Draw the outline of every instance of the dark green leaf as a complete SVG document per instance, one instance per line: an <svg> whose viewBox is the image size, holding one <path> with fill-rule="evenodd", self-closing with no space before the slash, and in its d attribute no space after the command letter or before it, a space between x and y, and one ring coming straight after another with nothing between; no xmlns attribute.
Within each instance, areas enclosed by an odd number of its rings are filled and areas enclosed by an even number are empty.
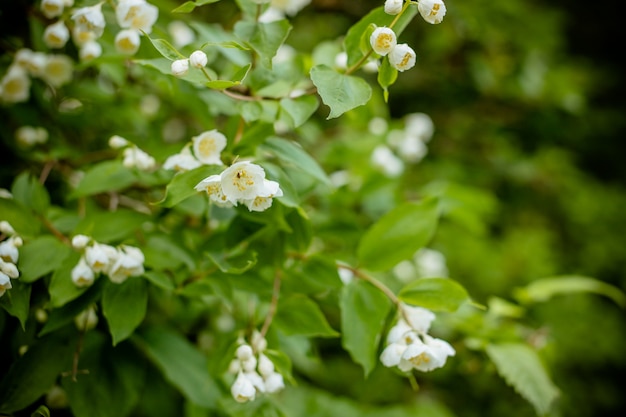
<svg viewBox="0 0 626 417"><path fill-rule="evenodd" d="M0 306L9 314L17 318L20 322L22 329L25 330L30 308L31 285L25 284L22 280L16 279L18 280L12 280L12 288L5 293L0 299Z"/></svg>
<svg viewBox="0 0 626 417"><path fill-rule="evenodd" d="M317 88L319 94L325 104L330 107L330 112L327 119L335 118L352 109L365 104L370 100L372 91L370 86L364 79L349 75L341 74L330 68L324 65L319 65L312 68L310 72L311 80Z"/></svg>
<svg viewBox="0 0 626 417"><path fill-rule="evenodd" d="M457 282L448 278L421 278L405 286L398 295L398 298L408 304L415 305L435 311L443 311L452 312L458 309L459 306L470 299L465 289Z"/></svg>
<svg viewBox="0 0 626 417"><path fill-rule="evenodd" d="M133 184L137 179L133 172L124 166L120 160L109 160L94 165L87 171L75 190L69 195L73 198L96 194L104 192L115 191L121 190Z"/></svg>
<svg viewBox="0 0 626 417"><path fill-rule="evenodd" d="M0 198L0 211L3 220L8 221L20 236L34 236L38 234L40 228L40 224L35 215L24 207L23 205L12 199L8 199Z"/></svg>
<svg viewBox="0 0 626 417"><path fill-rule="evenodd" d="M86 287L77 287L72 280L71 275L72 270L77 264L80 258L80 253L72 253L65 258L63 262L53 273L49 286L50 302L53 307L58 307L62 306L78 297L86 291Z"/></svg>
<svg viewBox="0 0 626 417"><path fill-rule="evenodd" d="M357 253L361 266L373 270L383 270L391 268L401 261L410 258L431 239L436 229L439 215L437 199L427 199L419 203L408 202L398 206L386 214L367 230L359 243Z"/></svg>
<svg viewBox="0 0 626 417"><path fill-rule="evenodd" d="M379 290L370 284L361 280L355 280L343 288L340 301L341 313L342 347L348 351L353 360L362 366L366 377L375 368L377 361L377 354L383 328L391 306L389 299Z"/></svg>
<svg viewBox="0 0 626 417"><path fill-rule="evenodd" d="M18 263L21 274L20 280L29 283L33 282L58 268L72 251L72 249L61 242L56 237L45 235L28 242L27 242L19 249L20 253L20 258Z"/></svg>
<svg viewBox="0 0 626 417"><path fill-rule="evenodd" d="M129 337L144 319L147 307L148 295L146 281L137 277L132 277L120 284L109 283L109 285L105 286L102 298L102 307L103 313L107 321L113 341L113 345L117 345L121 341Z"/></svg>

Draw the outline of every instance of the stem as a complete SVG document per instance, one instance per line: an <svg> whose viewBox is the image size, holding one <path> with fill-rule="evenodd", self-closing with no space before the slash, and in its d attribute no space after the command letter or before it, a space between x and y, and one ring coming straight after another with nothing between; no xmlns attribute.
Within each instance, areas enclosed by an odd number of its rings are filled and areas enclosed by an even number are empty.
<svg viewBox="0 0 626 417"><path fill-rule="evenodd" d="M212 81L212 79L205 67L201 67L203 68L200 68L202 72L207 79L208 81Z"/></svg>
<svg viewBox="0 0 626 417"><path fill-rule="evenodd" d="M282 278L282 269L277 269L275 277L273 287L272 297L269 310L262 327L260 333L263 338L265 337L275 315L277 308L278 301L280 293L281 282Z"/></svg>
<svg viewBox="0 0 626 417"><path fill-rule="evenodd" d="M390 289L382 283L369 275L357 269L350 266L338 263L336 267L346 269L352 272L356 277L361 279L369 283L378 289L382 292L395 304L399 306L402 305L400 301L391 289Z"/></svg>
<svg viewBox="0 0 626 417"><path fill-rule="evenodd" d="M54 161L48 161L44 166L40 175L39 179L39 183L43 185L47 179L55 163Z"/></svg>

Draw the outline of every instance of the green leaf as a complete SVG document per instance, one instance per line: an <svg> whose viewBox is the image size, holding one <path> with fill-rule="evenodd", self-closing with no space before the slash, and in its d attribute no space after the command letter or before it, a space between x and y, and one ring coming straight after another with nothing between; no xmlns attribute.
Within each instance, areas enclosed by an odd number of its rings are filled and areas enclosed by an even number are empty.
<svg viewBox="0 0 626 417"><path fill-rule="evenodd" d="M626 295L618 288L609 284L592 278L581 276L561 276L557 277L547 278L534 281L525 287L514 289L514 295L519 301L526 303L546 301L554 296L578 293L591 293L605 296L611 299L622 308L626 307Z"/></svg>
<svg viewBox="0 0 626 417"><path fill-rule="evenodd" d="M435 311L443 311L452 312L457 310L459 306L470 299L465 289L457 282L448 278L423 278L412 282L401 289L398 295L399 299L408 304L419 306Z"/></svg>
<svg viewBox="0 0 626 417"><path fill-rule="evenodd" d="M61 242L55 237L49 235L45 235L25 243L19 250L20 254L19 267L21 275L20 279L24 282L31 283L58 268L72 251L72 249Z"/></svg>
<svg viewBox="0 0 626 417"><path fill-rule="evenodd" d="M291 358L287 354L283 352L278 350L266 349L263 353L271 360L274 365L277 372L281 374L284 378L294 385L296 384L296 382L292 375L292 365Z"/></svg>
<svg viewBox="0 0 626 417"><path fill-rule="evenodd" d="M153 39L148 35L144 32L143 32L145 36L149 39L152 44L163 57L171 61L182 59L188 58L182 54L172 45L166 40L162 39Z"/></svg>
<svg viewBox="0 0 626 417"><path fill-rule="evenodd" d="M188 269L195 269L195 261L192 255L189 253L170 237L159 235L152 235L147 239L145 247L143 250L145 257L144 265L156 270L175 270L184 264Z"/></svg>
<svg viewBox="0 0 626 417"><path fill-rule="evenodd" d="M305 123L313 114L319 106L318 100L313 96L304 95L296 98L284 98L280 100L280 106L282 111L289 115L289 116L293 122L293 127L296 128Z"/></svg>
<svg viewBox="0 0 626 417"><path fill-rule="evenodd" d="M16 279L18 280L12 280L12 288L3 295L0 299L0 306L9 314L17 318L20 322L22 329L26 330L26 322L29 315L30 307L31 285L27 285L22 280Z"/></svg>
<svg viewBox="0 0 626 417"><path fill-rule="evenodd" d="M8 221L20 236L33 236L38 234L40 228L40 224L35 215L24 207L23 205L12 199L8 199L0 198L0 213L2 213L2 220Z"/></svg>
<svg viewBox="0 0 626 417"><path fill-rule="evenodd" d="M257 262L257 253L253 251L247 250L247 251L231 253L215 253L207 252L206 256L223 272L231 274L242 274L252 268Z"/></svg>
<svg viewBox="0 0 626 417"><path fill-rule="evenodd" d="M103 313L107 321L113 341L113 345L117 345L121 341L129 337L144 319L147 309L148 295L146 281L140 278L135 277L127 279L124 283L118 284L109 283L109 285L105 286L102 298L102 307Z"/></svg>
<svg viewBox="0 0 626 417"><path fill-rule="evenodd" d="M296 142L277 137L269 137L266 141L259 149L269 152L277 157L282 161L284 165L301 171L311 176L322 183L329 185L330 181L328 177L317 161L311 156Z"/></svg>
<svg viewBox="0 0 626 417"><path fill-rule="evenodd" d="M241 46L241 42L230 31L226 31L220 24L209 24L196 21L188 22L192 28L198 32L198 38L206 41L205 46L209 43L213 44L215 48L231 62L238 66L242 67L250 64L250 54L243 51L244 47ZM240 45L234 49L234 45Z"/></svg>
<svg viewBox="0 0 626 417"><path fill-rule="evenodd" d="M219 388L210 376L207 369L208 365L206 357L189 342L175 331L162 327L153 327L143 330L140 335L133 338L146 352L150 358L163 373L165 378L175 386L190 401L197 405L211 408L215 407L217 400L222 394Z"/></svg>
<svg viewBox="0 0 626 417"><path fill-rule="evenodd" d="M119 191L129 186L135 182L137 178L131 170L123 166L122 161L118 160L106 161L94 165L87 171L75 190L70 194L70 198L74 198L111 191Z"/></svg>
<svg viewBox="0 0 626 417"><path fill-rule="evenodd" d="M31 412L31 417L50 417L51 415L49 410L46 406L40 405L32 414Z"/></svg>
<svg viewBox="0 0 626 417"><path fill-rule="evenodd" d="M194 1L187 1L181 5L172 10L172 13L188 13L192 12L195 8L200 6L212 3L214 3L221 0L198 0Z"/></svg>
<svg viewBox="0 0 626 417"><path fill-rule="evenodd" d="M132 62L146 67L155 69L161 73L168 76L172 76L171 65L171 61L165 58L156 58L154 59L136 59ZM204 86L207 82L207 77L200 69L191 67L187 73L180 77L175 77L177 78L198 86ZM210 68L206 67L204 70L208 72L211 77L215 78L216 76Z"/></svg>
<svg viewBox="0 0 626 417"><path fill-rule="evenodd" d="M85 218L81 220L74 230L74 234L84 234L101 243L107 243L120 241L136 232L137 227L150 219L147 215L133 210L121 208L114 211L106 211L104 212L92 210Z"/></svg>
<svg viewBox="0 0 626 417"><path fill-rule="evenodd" d="M170 278L166 273L159 271L146 271L143 276L145 278L154 285L167 291L173 291L175 287L174 288L174 284Z"/></svg>
<svg viewBox="0 0 626 417"><path fill-rule="evenodd" d="M48 391L62 372L70 370L73 351L72 347L77 345L75 339L63 334L55 333L55 334L36 340L25 353L14 361L0 383L0 414L12 414L27 407Z"/></svg>
<svg viewBox="0 0 626 417"><path fill-rule="evenodd" d="M504 343L502 344L489 344L486 348L486 352L495 365L498 372L505 380L511 386L523 397L534 406L538 415L543 415L547 413L551 405L560 393L548 375L536 352L526 345L519 343Z"/></svg>
<svg viewBox="0 0 626 417"><path fill-rule="evenodd" d="M354 361L362 366L366 377L376 367L378 347L380 342L383 328L391 307L391 302L382 292L370 284L361 280L356 280L343 287L340 297L342 345L349 353Z"/></svg>
<svg viewBox="0 0 626 417"><path fill-rule="evenodd" d="M437 226L439 213L437 200L430 198L418 203L408 202L398 206L386 214L367 230L358 245L357 254L362 267L372 270L383 270L391 268L401 261L412 257L416 251L425 245L433 236Z"/></svg>
<svg viewBox="0 0 626 417"><path fill-rule="evenodd" d="M128 416L139 401L146 382L146 361L132 346L127 344L112 348L103 333L97 332L88 332L85 336L84 344L81 353L79 365L79 371L85 369L88 373L78 373L76 382L69 377L62 379L62 386L66 391L72 413L76 417L121 417Z"/></svg>
<svg viewBox="0 0 626 417"><path fill-rule="evenodd" d="M234 33L243 40L248 41L251 46L260 56L262 65L268 68L272 68L272 58L275 56L278 49L285 41L292 28L288 20L283 19L273 22L265 23L246 21L239 21L235 24Z"/></svg>
<svg viewBox="0 0 626 417"><path fill-rule="evenodd" d="M278 309L273 323L282 330L286 335L296 335L326 337L336 337L340 334L331 327L317 304L313 301L304 295L297 294L286 297L279 298Z"/></svg>
<svg viewBox="0 0 626 417"><path fill-rule="evenodd" d="M72 253L65 258L63 262L53 273L49 286L50 302L53 307L60 307L82 295L87 289L87 287L79 287L75 285L71 278L71 271L77 264L80 258L80 253Z"/></svg>
<svg viewBox="0 0 626 417"><path fill-rule="evenodd" d="M222 171L223 167L212 165L203 165L192 170L179 173L174 176L171 182L167 185L165 195L163 199L155 204L166 207L172 207L184 200L198 193L194 188L199 182L213 174L218 174Z"/></svg>
<svg viewBox="0 0 626 417"><path fill-rule="evenodd" d="M369 26L373 24L377 26L389 26L395 17L384 12L384 8L381 6L373 10L365 16L358 22L349 29L344 39L344 49L348 55L348 68L357 63L369 50L363 51L361 43L362 43L363 34L367 32ZM410 22L416 15L418 11L416 7L409 7L403 14L393 27L394 32L398 38Z"/></svg>
<svg viewBox="0 0 626 417"><path fill-rule="evenodd" d="M327 119L335 118L352 109L365 104L370 100L372 91L370 85L362 78L338 73L334 70L324 65L317 65L311 69L310 74L312 81L317 88L319 94L324 104L330 107L330 112Z"/></svg>
<svg viewBox="0 0 626 417"><path fill-rule="evenodd" d="M388 58L383 59L379 68L377 79L379 85L383 88L384 92L384 97L386 103L388 100L388 87L395 83L397 79L398 75L398 70L391 66Z"/></svg>
<svg viewBox="0 0 626 417"><path fill-rule="evenodd" d="M11 191L16 201L38 213L42 214L46 212L50 204L50 198L48 193L44 186L35 178L26 172L21 173L13 183Z"/></svg>

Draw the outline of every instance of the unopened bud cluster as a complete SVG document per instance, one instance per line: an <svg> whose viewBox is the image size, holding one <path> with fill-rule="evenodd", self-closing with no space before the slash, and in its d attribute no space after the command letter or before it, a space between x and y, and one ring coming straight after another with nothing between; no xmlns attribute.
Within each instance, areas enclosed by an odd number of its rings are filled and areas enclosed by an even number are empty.
<svg viewBox="0 0 626 417"><path fill-rule="evenodd" d="M229 373L236 375L235 379L231 387L231 394L236 401L242 403L254 400L258 394L269 393L275 393L285 388L283 376L275 370L274 364L264 352L267 346L267 340L257 331L255 331L249 344L242 340L236 350L235 357L232 361L229 367Z"/></svg>
<svg viewBox="0 0 626 417"><path fill-rule="evenodd" d="M123 149L123 165L128 168L136 168L143 171L151 171L156 168L156 163L155 159L137 146L121 136L115 135L109 139L109 146L114 149Z"/></svg>
<svg viewBox="0 0 626 417"><path fill-rule="evenodd" d="M208 63L208 59L207 54L200 50L195 50L188 58L180 59L176 60L172 62L171 66L171 70L172 74L178 77L181 77L187 74L190 66L196 68L200 69L205 67Z"/></svg>
<svg viewBox="0 0 626 417"><path fill-rule="evenodd" d="M9 222L2 220L0 223L0 238L3 238L0 242L0 298L4 295L7 290L12 288L11 279L19 279L19 271L17 267L17 263L19 259L19 253L18 248L22 246L23 242L21 238L15 231Z"/></svg>
<svg viewBox="0 0 626 417"><path fill-rule="evenodd" d="M400 309L400 317L395 325L390 330L387 337L387 345L381 354L380 359L385 367L396 367L403 372L408 372L415 369L424 372L430 371L444 366L448 357L455 355L455 351L449 343L444 340L432 337L427 333L435 316L429 309L401 304Z"/></svg>
<svg viewBox="0 0 626 417"><path fill-rule="evenodd" d="M142 251L136 247L128 245L121 245L117 247L102 243L97 242L88 236L79 234L72 237L72 246L82 254L76 266L72 269L71 278L74 284L79 287L86 287L93 284L97 275L101 273L108 276L111 281L118 284L133 276L141 276L144 272L144 265L145 258Z"/></svg>

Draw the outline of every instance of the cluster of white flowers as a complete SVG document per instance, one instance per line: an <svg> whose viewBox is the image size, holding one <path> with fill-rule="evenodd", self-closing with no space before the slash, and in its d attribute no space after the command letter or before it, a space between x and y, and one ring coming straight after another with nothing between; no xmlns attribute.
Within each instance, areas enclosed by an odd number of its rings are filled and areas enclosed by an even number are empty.
<svg viewBox="0 0 626 417"><path fill-rule="evenodd" d="M188 58L180 59L176 60L171 63L171 71L174 76L181 77L187 74L190 66L194 68L202 69L207 65L208 61L207 54L200 50L195 50Z"/></svg>
<svg viewBox="0 0 626 417"><path fill-rule="evenodd" d="M267 346L267 341L259 332L255 330L251 338L251 343L247 344L244 340L240 340L240 343L236 350L235 358L231 362L229 369L229 373L237 375L231 387L231 394L236 401L242 403L254 400L258 393L275 393L281 390L285 387L283 377L280 373L276 372L273 362L263 353Z"/></svg>
<svg viewBox="0 0 626 417"><path fill-rule="evenodd" d="M42 144L47 142L49 136L48 132L45 128L37 126L37 127L25 125L18 128L15 133L15 138L19 144L25 147L31 147L37 144Z"/></svg>
<svg viewBox="0 0 626 417"><path fill-rule="evenodd" d="M113 135L109 140L109 146L114 149L123 149L123 165L128 168L136 168L143 171L151 171L156 168L156 163L155 159L137 146L126 139L118 135Z"/></svg>
<svg viewBox="0 0 626 417"><path fill-rule="evenodd" d="M263 211L271 207L273 198L282 196L283 192L277 182L265 179L265 170L260 166L247 161L241 161L233 164L218 175L212 175L204 179L194 187L198 191L205 191L209 194L210 201L221 207L231 207L242 203L251 211Z"/></svg>
<svg viewBox="0 0 626 417"><path fill-rule="evenodd" d="M4 295L7 290L12 288L11 280L19 278L19 271L16 265L19 259L19 253L18 248L22 246L23 242L20 236L18 236L9 222L2 220L4 221L0 221L0 238L6 238L0 242L0 298Z"/></svg>
<svg viewBox="0 0 626 417"><path fill-rule="evenodd" d="M405 71L413 67L416 61L416 53L407 43L398 44L396 34L391 28L385 27L377 27L370 36L370 44L375 53L381 56L387 56L389 62L392 67L399 71ZM437 24L441 22L446 12L446 8L443 0L419 0L417 4L419 12L426 22L433 24ZM401 13L405 5L412 2L411 0L386 0L384 6L384 10L387 14L394 15Z"/></svg>
<svg viewBox="0 0 626 417"><path fill-rule="evenodd" d="M77 250L81 251L82 255L77 264L72 270L71 274L71 278L74 284L79 287L84 287L92 285L98 273L102 273L108 276L111 281L118 284L133 276L141 276L144 272L144 265L145 258L142 251L136 247L128 245L121 245L117 247L97 242L85 235L79 234L72 237L72 246Z"/></svg>
<svg viewBox="0 0 626 417"><path fill-rule="evenodd" d="M175 170L180 172L194 169L204 164L209 165L224 165L220 157L221 153L226 146L227 140L225 136L218 130L215 129L203 132L196 136L192 137L191 142L186 144L179 153L172 155L166 159L163 165L163 169L168 169ZM190 149L193 148L193 154Z"/></svg>
<svg viewBox="0 0 626 417"><path fill-rule="evenodd" d="M427 334L431 324L435 317L434 313L424 308L400 304L400 317L397 322L390 330L387 337L387 345L380 355L380 359L384 366L389 367L397 366L400 371L405 372L416 370L427 372L444 366L449 356L454 356L456 352L452 346L444 340L433 337Z"/></svg>
<svg viewBox="0 0 626 417"><path fill-rule="evenodd" d="M422 160L428 152L427 144L430 140L434 132L434 124L429 115L419 112L409 114L404 117L404 129L393 129L387 132L385 127L386 137L386 143L378 145L371 154L371 161L373 165L383 171L384 174L392 178L399 176L404 170L404 163L416 163ZM382 134L378 130L376 134Z"/></svg>
<svg viewBox="0 0 626 417"><path fill-rule="evenodd" d="M18 103L27 101L30 96L31 78L39 78L53 87L57 88L68 83L73 77L74 64L71 58L65 55L59 54L48 54L41 52L37 52L24 48L17 51L10 66L5 74L0 81L0 99L8 103Z"/></svg>

